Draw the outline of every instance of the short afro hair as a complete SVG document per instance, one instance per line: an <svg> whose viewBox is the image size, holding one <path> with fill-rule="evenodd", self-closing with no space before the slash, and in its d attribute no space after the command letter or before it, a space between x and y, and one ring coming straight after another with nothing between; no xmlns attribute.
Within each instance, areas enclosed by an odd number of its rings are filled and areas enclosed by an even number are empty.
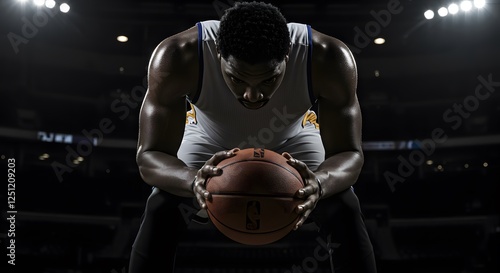
<svg viewBox="0 0 500 273"><path fill-rule="evenodd" d="M283 61L290 47L290 35L288 29L286 20L277 7L261 2L238 2L232 7L226 10L220 21L220 26L216 41L219 52L225 60L230 56L248 63L253 64L261 62L274 61L280 62Z"/></svg>

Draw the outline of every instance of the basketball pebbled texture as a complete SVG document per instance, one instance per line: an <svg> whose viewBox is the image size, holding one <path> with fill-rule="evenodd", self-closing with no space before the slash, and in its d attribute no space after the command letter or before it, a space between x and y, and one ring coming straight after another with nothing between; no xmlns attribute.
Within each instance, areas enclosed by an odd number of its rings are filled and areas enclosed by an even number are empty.
<svg viewBox="0 0 500 273"><path fill-rule="evenodd" d="M249 245L262 245L274 242L284 237L291 231L298 220L298 215L294 209L305 200L294 197L297 191L305 186L299 173L287 163L287 159L279 154L267 149L255 149L251 148L238 151L235 156L222 161L218 166L222 171L222 175L208 178L206 184L206 189L211 193L212 197L207 203L207 211L210 218L218 230L234 241Z"/></svg>

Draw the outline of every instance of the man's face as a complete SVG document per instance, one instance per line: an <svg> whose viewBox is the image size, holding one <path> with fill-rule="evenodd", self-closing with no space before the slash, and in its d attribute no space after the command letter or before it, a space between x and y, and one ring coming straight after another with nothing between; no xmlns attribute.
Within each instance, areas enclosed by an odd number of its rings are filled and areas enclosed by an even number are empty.
<svg viewBox="0 0 500 273"><path fill-rule="evenodd" d="M285 73L287 57L281 62L271 61L252 65L230 56L227 59L221 58L221 68L223 77L227 85L239 102L245 107L249 109L258 109L262 107L268 102L283 80Z"/></svg>

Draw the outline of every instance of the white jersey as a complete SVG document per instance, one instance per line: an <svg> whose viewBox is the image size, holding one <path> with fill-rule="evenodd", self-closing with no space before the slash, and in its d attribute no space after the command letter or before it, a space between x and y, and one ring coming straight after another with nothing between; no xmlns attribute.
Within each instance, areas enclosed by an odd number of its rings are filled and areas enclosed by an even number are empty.
<svg viewBox="0 0 500 273"><path fill-rule="evenodd" d="M291 48L283 82L270 100L264 107L256 110L247 109L241 105L227 86L222 76L220 62L217 56L215 40L219 27L219 21L212 20L198 23L199 41L201 84L199 92L195 97L189 98L195 110L197 123L214 142L229 149L236 147L244 148L257 146L271 148L282 144L288 139L296 135L303 129L302 122L305 114L312 105L312 100L310 84L310 57L312 48L311 29L308 25L293 23L288 24L291 40Z"/></svg>
<svg viewBox="0 0 500 273"><path fill-rule="evenodd" d="M280 86L267 104L261 108L254 110L248 109L241 105L227 86L222 75L220 62L217 56L215 41L219 26L219 21L205 21L197 24L199 32L200 82L198 93L188 99L193 107L188 113L183 139L178 151L177 155L187 166L199 168L216 152L237 147L242 149L246 148L261 147L273 150L279 153L288 152L294 157L306 163L311 170L315 170L324 159L324 150L316 121L316 115L310 109L315 100L312 94L310 76L310 65L312 50L311 28L307 25L294 23L288 23L291 40L291 48L284 78Z"/></svg>

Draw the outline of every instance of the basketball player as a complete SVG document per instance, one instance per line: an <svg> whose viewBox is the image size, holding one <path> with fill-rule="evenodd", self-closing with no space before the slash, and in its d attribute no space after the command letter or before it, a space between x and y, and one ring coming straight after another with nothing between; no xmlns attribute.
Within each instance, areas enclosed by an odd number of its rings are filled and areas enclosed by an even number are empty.
<svg viewBox="0 0 500 273"><path fill-rule="evenodd" d="M206 207L205 201L211 196L204 186L206 178L220 174L220 170L215 167L220 161L237 153L238 148L263 147L283 154L302 176L307 185L296 194L305 201L296 208L301 217L295 228L299 228L309 217L319 226L321 236L338 247L333 250L332 259L335 272L376 272L374 254L361 214L358 200L351 187L356 182L363 163L363 154L361 148L361 114L356 94L357 82L356 64L348 47L338 40L314 30L308 25L287 22L277 8L269 4L237 2L219 21L204 21L185 31L167 38L158 45L151 58L148 76L148 90L141 109L137 160L141 175L145 182L154 188L147 202L145 213L131 253L130 273L173 272L176 245L186 226L179 208L180 203L196 199L202 208ZM314 103L318 103L320 128L311 109ZM186 99L192 108L186 116Z"/></svg>

